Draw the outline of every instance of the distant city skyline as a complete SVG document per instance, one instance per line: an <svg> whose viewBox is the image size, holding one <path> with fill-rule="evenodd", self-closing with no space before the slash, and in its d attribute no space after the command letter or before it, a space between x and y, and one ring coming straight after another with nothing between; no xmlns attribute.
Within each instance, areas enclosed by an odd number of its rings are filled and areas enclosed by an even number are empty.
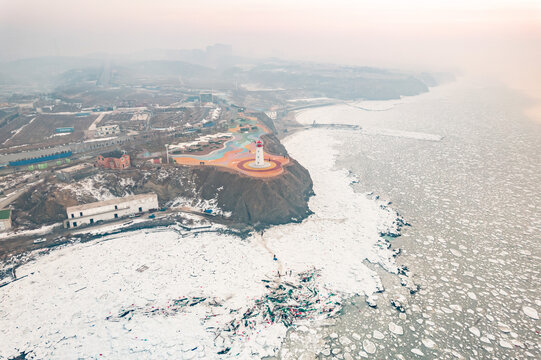
<svg viewBox="0 0 541 360"><path fill-rule="evenodd" d="M290 59L402 68L420 70L446 70L459 68L465 71L480 72L519 82L533 82L532 79L541 79L541 46L541 1L494 1L482 0L436 1L416 0L407 2L388 0L377 2L340 0L334 1L258 1L236 0L226 2L214 0L192 2L165 0L152 1L102 0L87 2L60 0L45 2L33 0L16 2L0 0L0 39L3 49L0 55L1 61L40 56L80 56L94 53L123 54L150 49L203 49L208 45L218 43L231 44L236 54L253 57L267 57L272 56Z"/></svg>

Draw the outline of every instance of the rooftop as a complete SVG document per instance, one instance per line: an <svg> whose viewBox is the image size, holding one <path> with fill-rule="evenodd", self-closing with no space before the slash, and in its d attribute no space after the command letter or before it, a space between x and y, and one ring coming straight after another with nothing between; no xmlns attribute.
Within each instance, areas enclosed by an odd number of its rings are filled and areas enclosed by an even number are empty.
<svg viewBox="0 0 541 360"><path fill-rule="evenodd" d="M141 194L128 196L101 201L79 205L68 207L66 209L67 213L74 212L83 211L89 209L110 205L118 205L127 202L138 200L146 199L158 196L154 193L148 193L146 194Z"/></svg>
<svg viewBox="0 0 541 360"><path fill-rule="evenodd" d="M69 167L59 170L58 171L62 173L70 173L75 172L80 170L85 169L91 166L91 165L87 163L83 163L81 164L80 164Z"/></svg>
<svg viewBox="0 0 541 360"><path fill-rule="evenodd" d="M113 151L101 154L104 158L121 158L123 154L121 151L117 150Z"/></svg>
<svg viewBox="0 0 541 360"><path fill-rule="evenodd" d="M9 219L11 214L11 210L9 209L4 209L0 210L0 220L4 220Z"/></svg>

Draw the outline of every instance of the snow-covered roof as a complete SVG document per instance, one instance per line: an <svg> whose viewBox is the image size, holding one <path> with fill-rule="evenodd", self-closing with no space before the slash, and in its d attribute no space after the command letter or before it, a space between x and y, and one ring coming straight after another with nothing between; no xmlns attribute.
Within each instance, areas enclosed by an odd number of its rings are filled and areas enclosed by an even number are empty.
<svg viewBox="0 0 541 360"><path fill-rule="evenodd" d="M141 194L128 196L101 201L85 204L75 206L67 207L66 209L67 213L81 211L99 207L110 205L115 205L128 202L156 197L157 195L154 193L148 193L146 194Z"/></svg>

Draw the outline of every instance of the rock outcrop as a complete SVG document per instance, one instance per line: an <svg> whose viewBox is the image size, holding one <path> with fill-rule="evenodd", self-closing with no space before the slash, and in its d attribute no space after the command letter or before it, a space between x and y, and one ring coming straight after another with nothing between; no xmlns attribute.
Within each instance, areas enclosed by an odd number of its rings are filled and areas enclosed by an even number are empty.
<svg viewBox="0 0 541 360"><path fill-rule="evenodd" d="M217 205L225 211L231 212L233 218L240 222L255 226L256 228L274 224L281 224L304 219L311 213L308 207L308 199L313 194L312 187L312 182L308 171L295 161L293 159L282 175L273 178L265 179L249 177L214 167L201 167L193 170L194 182L198 186L197 191L203 199L217 199ZM220 188L219 192L215 191Z"/></svg>
<svg viewBox="0 0 541 360"><path fill-rule="evenodd" d="M178 166L168 165L120 171L116 170L102 170L97 174L81 179L77 183L69 184L61 181L52 176L20 198L15 202L14 221L17 226L33 227L65 220L65 208L69 206L96 201L106 198L153 192L158 194L160 206L169 206L180 198L191 207L206 201L210 201L224 212L229 213L233 223L261 228L271 225L300 221L312 213L308 207L308 199L313 193L310 173L292 158L290 163L284 167L284 174L271 178L256 178L243 175L235 171L219 167L205 166ZM287 155L287 151L272 133L264 137L265 151L279 155Z"/></svg>

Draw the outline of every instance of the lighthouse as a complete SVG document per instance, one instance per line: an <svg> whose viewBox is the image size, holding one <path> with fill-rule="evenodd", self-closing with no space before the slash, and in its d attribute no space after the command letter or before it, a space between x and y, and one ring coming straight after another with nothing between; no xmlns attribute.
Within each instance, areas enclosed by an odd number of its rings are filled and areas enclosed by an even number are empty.
<svg viewBox="0 0 541 360"><path fill-rule="evenodd" d="M255 166L258 167L265 167L266 165L264 161L263 144L261 141L262 140L258 140L256 144L256 153Z"/></svg>

